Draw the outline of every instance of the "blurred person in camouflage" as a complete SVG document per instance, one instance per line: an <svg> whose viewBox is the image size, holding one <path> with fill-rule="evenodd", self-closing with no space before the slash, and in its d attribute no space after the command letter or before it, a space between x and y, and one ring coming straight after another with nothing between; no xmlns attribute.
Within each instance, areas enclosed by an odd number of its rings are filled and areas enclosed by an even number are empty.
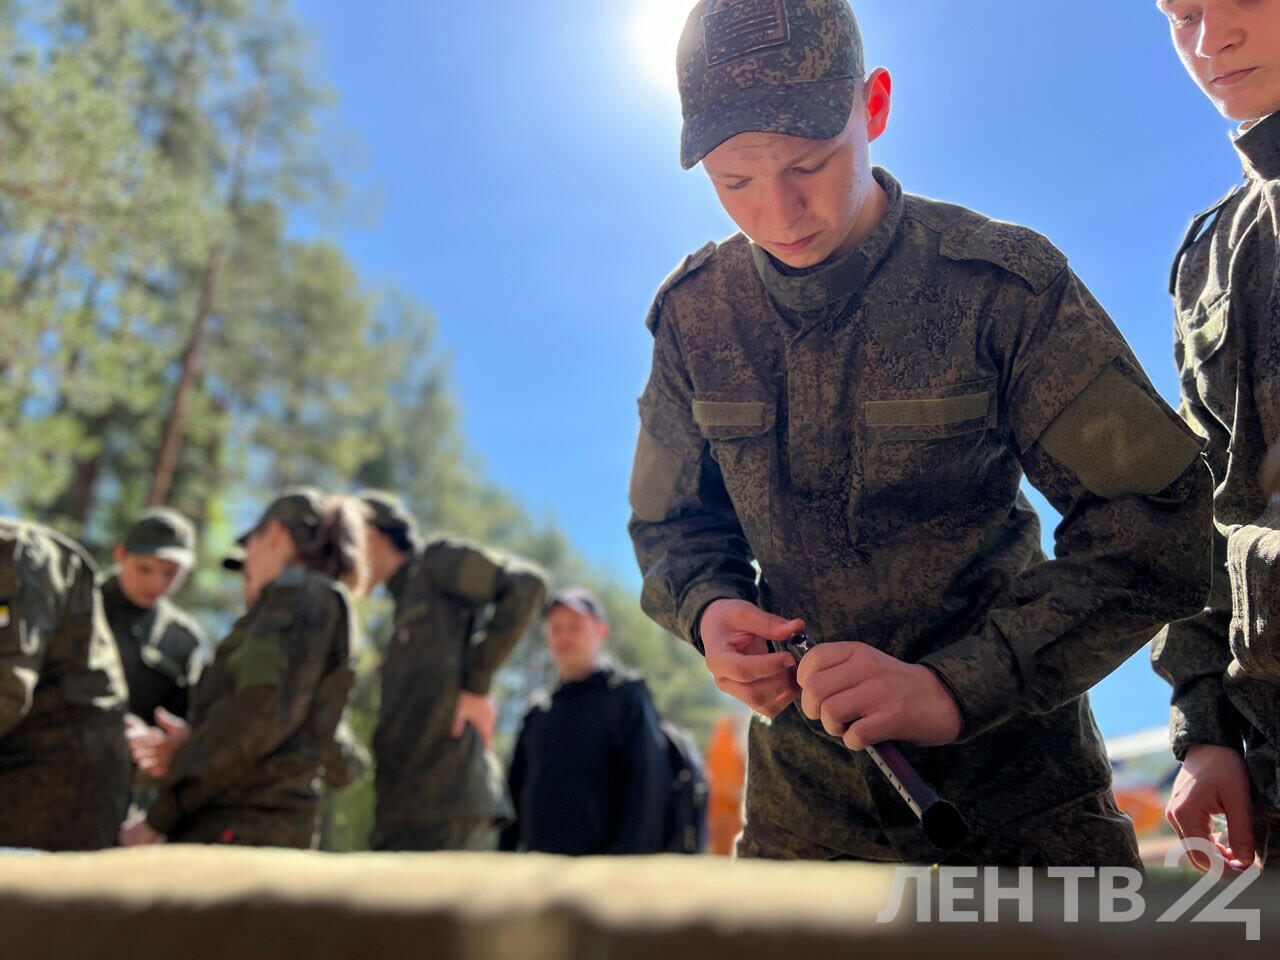
<svg viewBox="0 0 1280 960"><path fill-rule="evenodd" d="M248 609L218 646L192 695L189 722L174 730L153 730L130 737L130 748L140 769L160 779L158 796L147 811L132 816L121 828L122 846L165 841L307 848L313 843L319 806L317 783L346 703L353 677L350 661L355 626L348 589L360 593L366 573L362 508L350 498L328 496L309 486L290 488L269 505L256 525L236 542L244 548L243 568Z"/></svg>
<svg viewBox="0 0 1280 960"><path fill-rule="evenodd" d="M1175 357L1180 376L1183 416L1208 443L1208 459L1217 481L1213 504L1216 529L1213 586L1207 607L1196 617L1171 625L1152 647L1153 665L1172 686L1171 737L1174 753L1182 763L1166 814L1180 836L1210 839L1212 815L1226 816L1227 834L1216 841L1229 866L1237 871L1280 854L1280 496L1280 272L1280 0L1162 0L1156 5L1167 17L1173 44L1188 74L1223 116L1239 123L1232 138L1245 178L1225 198L1195 218L1176 256L1170 287L1175 306ZM1210 866L1202 855L1193 852L1191 860L1203 870Z"/></svg>
<svg viewBox="0 0 1280 960"><path fill-rule="evenodd" d="M356 734L349 721L348 712L344 713L335 730L333 742L326 751L322 767L324 783L331 791L338 791L350 786L366 773L372 761L368 750ZM245 570L245 557L243 548L237 548L223 558L221 562L223 569L244 576ZM354 648L351 652L353 660L356 654Z"/></svg>
<svg viewBox="0 0 1280 960"><path fill-rule="evenodd" d="M1200 610L1209 585L1209 478L1197 439L1161 400L1115 326L1050 242L1030 230L907 193L888 171L870 165L869 146L889 124L892 84L885 69L866 72L860 33L847 0L702 0L689 15L677 56L683 119L681 165L702 164L724 209L742 232L688 256L660 288L646 322L655 342L632 478L630 530L644 579L642 605L653 619L700 650L719 687L753 708L741 856L1002 865L1139 865L1133 827L1113 804L1110 770L1085 692L1142 646L1166 621ZM862 749L889 739L969 820L972 835L956 849L937 849ZM1024 476L1063 514L1052 561L1041 551L1039 519L1019 488ZM821 642L798 663L775 647L804 625Z"/></svg>
<svg viewBox="0 0 1280 960"><path fill-rule="evenodd" d="M367 509L371 585L384 584L395 601L391 638L381 666L381 704L373 741L377 800L371 847L378 850L480 850L494 845L494 828L509 821L513 811L502 771L490 747L497 714L490 693L493 676L509 655L540 605L545 590L543 575L530 564L452 537L436 537L424 542L414 518L395 494L370 490L360 495Z"/></svg>
<svg viewBox="0 0 1280 960"><path fill-rule="evenodd" d="M131 772L123 728L128 692L119 656L103 618L95 563L80 545L41 525L0 518L0 847L26 847L52 851L101 849L115 845L118 825L128 808Z"/></svg>

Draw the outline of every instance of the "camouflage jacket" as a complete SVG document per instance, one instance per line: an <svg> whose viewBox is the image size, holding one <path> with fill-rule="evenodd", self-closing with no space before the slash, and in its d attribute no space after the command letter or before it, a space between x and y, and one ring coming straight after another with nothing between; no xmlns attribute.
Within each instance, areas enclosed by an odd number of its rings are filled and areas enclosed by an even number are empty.
<svg viewBox="0 0 1280 960"><path fill-rule="evenodd" d="M294 566L271 582L218 646L192 694L189 718L191 738L179 748L148 815L149 824L163 834L182 830L183 818L215 808L225 810L307 811L317 807L316 781L332 743L353 679L350 663L354 627L348 594L342 585L318 572Z"/></svg>
<svg viewBox="0 0 1280 960"><path fill-rule="evenodd" d="M377 799L375 847L400 829L456 818L507 818L511 808L499 765L469 726L459 740L451 736L452 719L460 689L486 695L495 671L508 656L542 602L544 577L529 565L485 549L452 539L435 539L404 564L387 585L395 600L393 633L382 664L380 713L373 740Z"/></svg>
<svg viewBox="0 0 1280 960"><path fill-rule="evenodd" d="M129 600L120 587L118 577L113 575L102 584L101 591L106 619L119 650L130 693L129 710L148 722L153 722L155 708L162 707L181 718L187 715L189 690L198 676L200 663L199 652L205 643L205 635L195 620L166 598L162 598L150 609L139 607Z"/></svg>
<svg viewBox="0 0 1280 960"><path fill-rule="evenodd" d="M1209 579L1209 479L1195 437L1155 393L1119 332L1052 245L1031 231L903 192L891 175L875 171L891 202L883 220L854 252L834 264L790 277L741 235L695 253L660 290L648 321L655 339L652 373L640 401L641 430L633 473L631 533L644 577L642 606L661 626L697 644L701 611L717 597L741 598L788 617L803 617L822 640L860 640L903 660L928 664L952 692L964 716L961 740L944 748L905 751L926 778L964 809L979 835L993 835L1023 817L1109 786L1110 772L1084 693L1140 647L1167 621L1202 607ZM747 817L767 820L830 849L869 859L930 861L937 856L866 758L813 733L794 706L769 723L755 721L750 742ZM1065 517L1056 534L1056 560L1044 560L1036 515L1018 489L1024 474Z"/></svg>
<svg viewBox="0 0 1280 960"><path fill-rule="evenodd" d="M79 545L37 525L0 519L0 846L18 846L52 850L88 850L113 846L129 800L130 766L124 736L124 713L128 695L119 658L103 618L93 562Z"/></svg>
<svg viewBox="0 0 1280 960"><path fill-rule="evenodd" d="M105 624L95 581L98 571L84 548L50 530L20 521L0 519L0 753L17 743L14 738L43 725L63 723L65 708L80 707L123 713L127 698L127 687L119 657Z"/></svg>
<svg viewBox="0 0 1280 960"><path fill-rule="evenodd" d="M1280 113L1261 122L1235 140L1246 170L1246 184L1194 221L1176 261L1172 288L1176 307L1175 351L1181 382L1183 416L1207 441L1208 458L1215 475L1214 518L1218 535L1213 588L1208 606L1199 616L1170 626L1153 647L1154 668L1173 686L1171 733L1179 760L1192 744L1247 745L1254 782L1273 805L1280 805L1277 777L1280 707L1280 572L1255 549L1260 540L1280 528L1280 514L1268 507L1259 485L1259 470L1269 446L1280 440L1280 139Z"/></svg>

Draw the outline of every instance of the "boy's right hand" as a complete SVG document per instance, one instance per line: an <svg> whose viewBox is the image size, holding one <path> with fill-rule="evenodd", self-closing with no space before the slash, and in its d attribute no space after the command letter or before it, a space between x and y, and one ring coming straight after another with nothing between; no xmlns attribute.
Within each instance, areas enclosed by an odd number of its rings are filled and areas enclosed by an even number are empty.
<svg viewBox="0 0 1280 960"><path fill-rule="evenodd" d="M800 693L795 677L795 661L788 652L770 653L766 641L780 642L805 628L802 620L785 620L743 600L721 598L706 606L699 622L699 630L708 670L712 673L718 688L763 715L772 717L782 712Z"/></svg>
<svg viewBox="0 0 1280 960"><path fill-rule="evenodd" d="M1241 872L1255 861L1249 774L1243 758L1235 749L1217 745L1198 745L1190 748L1175 781L1165 816L1181 838L1199 838L1217 846L1230 872ZM1227 822L1227 843L1211 835L1213 815L1224 815ZM1206 872L1210 867L1203 854L1188 850L1189 859L1197 869Z"/></svg>

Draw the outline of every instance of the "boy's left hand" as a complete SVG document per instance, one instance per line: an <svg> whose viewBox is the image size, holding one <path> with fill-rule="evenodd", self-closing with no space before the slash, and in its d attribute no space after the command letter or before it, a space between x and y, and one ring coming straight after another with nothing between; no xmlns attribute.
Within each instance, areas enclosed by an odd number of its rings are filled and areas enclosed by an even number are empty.
<svg viewBox="0 0 1280 960"><path fill-rule="evenodd" d="M955 741L960 735L963 717L953 697L929 667L906 663L859 642L832 642L818 644L801 659L796 678L802 692L800 707L807 718L820 721L827 732L842 739L849 749L857 751L886 740L897 740L922 746L941 746Z"/></svg>

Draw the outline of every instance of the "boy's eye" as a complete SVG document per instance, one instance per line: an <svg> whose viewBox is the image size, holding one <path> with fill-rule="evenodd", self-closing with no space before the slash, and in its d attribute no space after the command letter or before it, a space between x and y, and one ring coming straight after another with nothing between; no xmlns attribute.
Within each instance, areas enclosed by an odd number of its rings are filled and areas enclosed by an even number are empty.
<svg viewBox="0 0 1280 960"><path fill-rule="evenodd" d="M827 165L828 161L825 160L820 163L812 167L807 168L798 166L794 168L795 172L802 175L810 175L818 173Z"/></svg>
<svg viewBox="0 0 1280 960"><path fill-rule="evenodd" d="M740 190L746 187L751 181L747 179L736 181L736 182L724 184L724 188L728 190Z"/></svg>

